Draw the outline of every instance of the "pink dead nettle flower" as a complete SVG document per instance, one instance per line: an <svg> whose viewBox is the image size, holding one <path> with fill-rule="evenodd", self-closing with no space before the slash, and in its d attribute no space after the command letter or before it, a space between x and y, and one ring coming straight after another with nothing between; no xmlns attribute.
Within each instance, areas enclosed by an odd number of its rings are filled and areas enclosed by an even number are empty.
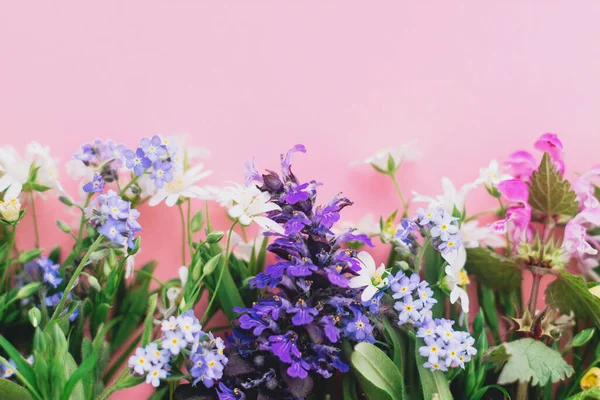
<svg viewBox="0 0 600 400"><path fill-rule="evenodd" d="M518 179L528 182L533 171L537 170L538 163L533 155L527 151L521 150L510 154L504 164L511 168L512 175ZM534 147L538 150L549 153L552 160L558 171L564 174L563 147L562 143L556 134L549 133L545 133L534 143Z"/></svg>
<svg viewBox="0 0 600 400"><path fill-rule="evenodd" d="M600 182L600 165L598 165L581 175L573 184L573 189L577 195L581 210L582 208L600 208L600 204L594 194L594 185L592 181L596 179Z"/></svg>
<svg viewBox="0 0 600 400"><path fill-rule="evenodd" d="M529 194L527 185L522 181L518 179L510 179L500 182L497 186L498 191L508 200L517 204L509 206L507 210L505 219L494 222L491 227L496 233L506 233L510 222L511 229L510 234L511 240L515 243L521 242L523 236L528 237L531 230L529 226L531 218L531 208L528 202L528 198Z"/></svg>

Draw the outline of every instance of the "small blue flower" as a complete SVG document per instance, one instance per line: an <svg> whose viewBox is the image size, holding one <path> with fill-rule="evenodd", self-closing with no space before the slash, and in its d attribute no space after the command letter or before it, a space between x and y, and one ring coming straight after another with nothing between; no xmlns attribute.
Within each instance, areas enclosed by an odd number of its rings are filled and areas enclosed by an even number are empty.
<svg viewBox="0 0 600 400"><path fill-rule="evenodd" d="M125 222L116 220L110 216L106 221L98 230L99 233L106 237L112 242L118 244L123 245L127 244L128 240L124 235L127 231L127 226Z"/></svg>
<svg viewBox="0 0 600 400"><path fill-rule="evenodd" d="M373 328L368 318L361 313L357 312L353 321L351 321L345 326L344 333L349 337L357 341L365 341L374 342L374 339L372 335Z"/></svg>
<svg viewBox="0 0 600 400"><path fill-rule="evenodd" d="M83 191L87 193L95 193L102 192L104 187L104 180L103 180L101 175L94 173L94 175L92 181L87 183L83 186Z"/></svg>
<svg viewBox="0 0 600 400"><path fill-rule="evenodd" d="M150 177L154 180L155 186L159 189L163 187L165 183L171 182L173 179L172 165L170 162L157 160L154 163L152 172Z"/></svg>
<svg viewBox="0 0 600 400"><path fill-rule="evenodd" d="M135 175L138 176L142 175L146 169L150 167L152 163L151 159L147 157L142 148L138 148L135 152L128 150L125 152L126 166L128 169L132 169Z"/></svg>
<svg viewBox="0 0 600 400"><path fill-rule="evenodd" d="M141 147L147 156L152 162L156 162L159 158L167 154L167 149L164 145L160 136L156 135L150 139L146 138L141 139L140 143Z"/></svg>

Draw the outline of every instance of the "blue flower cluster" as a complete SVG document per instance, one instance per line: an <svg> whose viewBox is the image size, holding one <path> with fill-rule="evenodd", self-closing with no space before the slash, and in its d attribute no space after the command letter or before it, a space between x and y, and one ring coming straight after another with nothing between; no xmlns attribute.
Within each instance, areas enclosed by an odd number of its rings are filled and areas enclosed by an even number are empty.
<svg viewBox="0 0 600 400"><path fill-rule="evenodd" d="M80 152L73 155L72 159L81 161L86 166L95 171L92 181L85 184L83 190L88 193L101 192L105 182L111 183L118 180L118 170L124 163L124 156L127 149L125 145L116 143L110 140L105 141L95 140L95 142L84 144L81 148Z"/></svg>
<svg viewBox="0 0 600 400"><path fill-rule="evenodd" d="M398 312L398 325L407 325L417 330L417 337L423 338L426 346L420 347L419 353L428 359L423 365L428 369L446 371L448 367L459 367L464 368L464 363L470 361L471 357L478 352L473 346L474 340L468 332L454 331L452 327L454 321L443 319L432 319L431 307L438 302L433 296L433 292L426 281L422 281L417 274L413 274L409 277L400 271L396 274L390 287L396 301L394 307Z"/></svg>
<svg viewBox="0 0 600 400"><path fill-rule="evenodd" d="M304 146L298 145L281 158L282 179L273 170L261 176L252 162L246 165L245 175L248 184L257 184L260 190L268 193L281 210L268 212L268 217L282 225L285 230L284 234L269 233L276 238L268 248L278 259L249 282L252 288L264 289L264 297L249 308L235 310L242 314L234 323L234 331L227 350L230 361L218 391L220 399L266 398L295 399L304 397L320 380L330 378L336 370L346 372L350 368L341 359L340 343L343 336L354 342L366 341L374 342L373 327L366 315L370 313L371 303L363 305L360 300L360 291L349 288L349 277L361 269L355 251L342 248L344 243L359 241L372 245L366 235L356 235L351 230L334 236L331 229L340 217L340 210L352 204L348 199L336 197L325 206L315 206L317 182L300 183L291 171L291 157L294 152L305 152Z"/></svg>
<svg viewBox="0 0 600 400"><path fill-rule="evenodd" d="M55 263L48 257L43 256L27 263L20 274L15 277L16 285L22 287L33 282L40 282L44 283L42 290L38 293L43 293L44 297L39 299L44 303L46 307L55 307L59 302L63 295L63 291L56 291L59 285L63 282L63 278L59 274L60 265ZM73 321L78 317L79 313L77 308L70 316L68 320ZM23 305L29 304L32 300L30 297L22 300ZM71 299L70 293L67 299Z"/></svg>
<svg viewBox="0 0 600 400"><path fill-rule="evenodd" d="M106 237L112 242L117 244L134 248L134 238L136 233L142 230L141 225L136 221L140 214L137 210L131 207L131 203L122 199L116 192L111 190L104 194L100 194L91 202L89 207L85 210L91 224L97 229L99 233Z"/></svg>
<svg viewBox="0 0 600 400"><path fill-rule="evenodd" d="M464 369L466 362L470 361L472 356L476 354L477 350L474 346L475 339L468 332L462 331L454 331L453 328L454 321L443 319L431 319L429 318L424 320L417 332L417 337L423 338L426 345L419 348L419 354L424 357L427 357L427 362L424 363L424 367L434 371L438 370L445 371L449 368L459 367Z"/></svg>
<svg viewBox="0 0 600 400"><path fill-rule="evenodd" d="M192 377L194 386L199 382L210 388L222 377L224 368L227 364L228 360L224 353L225 344L222 339L216 338L210 333L203 332L199 320L194 316L193 311L188 311L178 316L164 320L161 325L162 335L159 343L153 342L143 348L138 348L133 356L128 360L128 365L136 375L146 376L146 382L158 388L161 379L165 379L170 373L170 364L177 364L177 359L180 355L184 359L188 371Z"/></svg>
<svg viewBox="0 0 600 400"><path fill-rule="evenodd" d="M396 238L410 248L413 247L417 240L412 232L419 229L422 237L428 236L432 239L432 243L441 253L445 254L454 251L460 247L462 240L459 230L458 223L458 219L447 213L442 207L426 209L421 208L417 209L417 216L411 219L403 219L396 233Z"/></svg>
<svg viewBox="0 0 600 400"><path fill-rule="evenodd" d="M166 140L155 134L152 138L144 138L140 140L140 146L134 151L129 149L125 153L125 162L126 168L133 171L136 176L141 176L148 171L156 187L160 189L167 183L173 181L173 165L171 162L171 155Z"/></svg>

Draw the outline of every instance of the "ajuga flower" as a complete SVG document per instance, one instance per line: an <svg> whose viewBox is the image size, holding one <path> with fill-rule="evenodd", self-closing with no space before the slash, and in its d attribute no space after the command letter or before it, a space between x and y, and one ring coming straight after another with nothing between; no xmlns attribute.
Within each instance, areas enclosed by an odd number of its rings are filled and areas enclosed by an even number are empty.
<svg viewBox="0 0 600 400"><path fill-rule="evenodd" d="M343 336L353 342L364 341L374 342L373 327L367 317L370 313L370 299L364 306L360 299L362 290L350 288L349 282L361 269L361 263L355 251L341 248L345 242L358 241L371 244L367 236L349 231L333 234L332 228L339 219L339 211L352 203L348 199L337 197L324 206L315 206L317 182L301 183L291 171L291 157L294 152L305 152L304 146L298 145L281 158L282 177L272 171L262 174L257 171L254 161L247 163L245 170L247 186L239 189L247 192L241 197L260 198L260 204L272 204L265 216L280 226L279 233L267 233L275 239L267 249L278 257L276 261L250 281L251 287L264 289L264 297L250 307L236 310L242 314L234 323L233 335L227 349L229 361L218 391L220 399L262 398L293 399L306 396L319 381L331 377L334 371L347 371L349 366L341 360L340 341ZM248 215L252 213L234 212L234 216ZM244 204L243 200L233 204Z"/></svg>

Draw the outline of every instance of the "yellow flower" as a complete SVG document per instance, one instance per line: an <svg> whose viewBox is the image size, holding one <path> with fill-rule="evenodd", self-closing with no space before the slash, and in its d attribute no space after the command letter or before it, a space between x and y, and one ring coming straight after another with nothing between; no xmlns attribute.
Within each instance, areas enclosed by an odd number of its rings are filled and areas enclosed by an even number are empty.
<svg viewBox="0 0 600 400"><path fill-rule="evenodd" d="M589 289L589 292L595 296L598 297L600 297L600 285L597 285Z"/></svg>
<svg viewBox="0 0 600 400"><path fill-rule="evenodd" d="M600 368L594 367L587 372L580 382L580 386L582 390L586 390L595 387L600 387Z"/></svg>
<svg viewBox="0 0 600 400"><path fill-rule="evenodd" d="M0 201L0 214L2 218L9 222L14 222L19 218L19 214L21 207L20 201L16 197L6 201Z"/></svg>

